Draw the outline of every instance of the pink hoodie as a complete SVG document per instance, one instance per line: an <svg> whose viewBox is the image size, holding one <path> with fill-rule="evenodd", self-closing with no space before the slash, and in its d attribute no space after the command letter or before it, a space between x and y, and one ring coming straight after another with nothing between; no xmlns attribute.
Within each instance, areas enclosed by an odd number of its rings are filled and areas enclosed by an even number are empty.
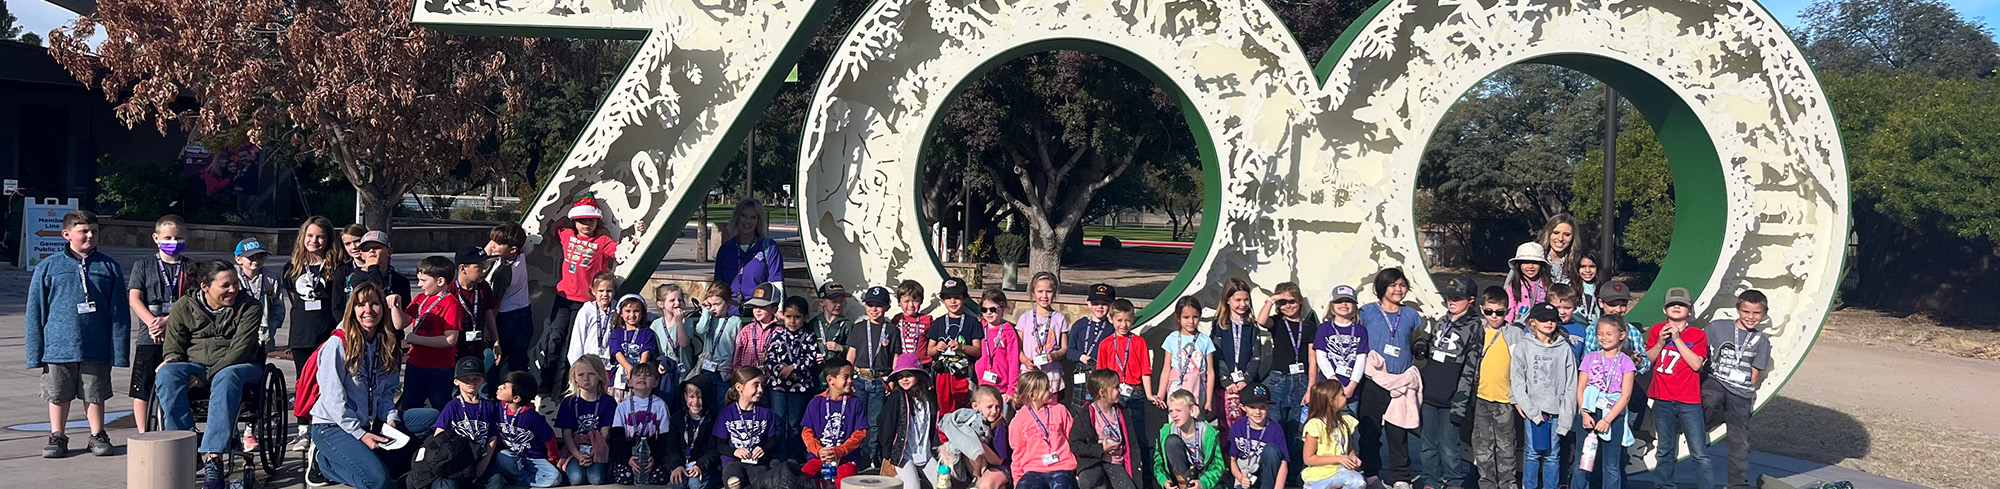
<svg viewBox="0 0 2000 489"><path fill-rule="evenodd" d="M1017 482L1028 472L1068 472L1076 469L1077 461L1068 444L1068 435L1072 425L1072 419L1068 410L1059 405L1051 403L1037 409L1024 407L1016 413L1008 431L1013 463L1012 474ZM1048 455L1054 455L1053 463L1045 463L1043 459Z"/></svg>
<svg viewBox="0 0 2000 489"><path fill-rule="evenodd" d="M981 355L974 363L974 375L978 385L993 385L1004 394L1013 392L1021 371L1020 360L1021 341L1013 325L1004 321L996 325L989 325L984 328L984 338L981 343Z"/></svg>

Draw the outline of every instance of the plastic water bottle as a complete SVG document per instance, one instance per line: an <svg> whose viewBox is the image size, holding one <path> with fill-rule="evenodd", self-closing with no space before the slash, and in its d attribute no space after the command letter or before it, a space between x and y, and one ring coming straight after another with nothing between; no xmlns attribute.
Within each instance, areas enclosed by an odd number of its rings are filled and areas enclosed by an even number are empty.
<svg viewBox="0 0 2000 489"><path fill-rule="evenodd" d="M837 470L838 462L831 460L822 460L822 467L820 474L822 479L828 481L835 481L837 476Z"/></svg>
<svg viewBox="0 0 2000 489"><path fill-rule="evenodd" d="M633 456L647 462L648 470L637 471L633 474L634 484L639 485L650 485L651 483L649 479L650 469L653 464L650 444L647 439L642 437L635 441L633 448Z"/></svg>

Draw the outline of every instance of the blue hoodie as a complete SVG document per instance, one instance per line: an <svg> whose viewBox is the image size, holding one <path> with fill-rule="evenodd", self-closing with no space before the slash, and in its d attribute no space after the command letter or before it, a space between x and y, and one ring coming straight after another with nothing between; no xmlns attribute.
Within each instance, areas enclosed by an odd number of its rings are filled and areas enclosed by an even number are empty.
<svg viewBox="0 0 2000 489"><path fill-rule="evenodd" d="M50 256L36 266L29 285L25 326L25 345L27 368L39 368L48 363L109 363L116 367L127 367L131 340L129 302L126 296L126 281L118 264L106 255L94 252L80 260L66 248L64 252ZM96 311L88 314L78 314L77 305L93 301ZM87 280L79 276L80 271L88 271ZM83 284L88 281L87 295Z"/></svg>

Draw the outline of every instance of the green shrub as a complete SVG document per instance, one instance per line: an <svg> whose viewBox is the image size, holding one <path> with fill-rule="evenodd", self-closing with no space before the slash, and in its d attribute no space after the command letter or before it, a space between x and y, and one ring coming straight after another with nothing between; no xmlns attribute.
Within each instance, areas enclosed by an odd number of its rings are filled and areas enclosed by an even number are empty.
<svg viewBox="0 0 2000 489"><path fill-rule="evenodd" d="M1122 248L1122 241L1118 238L1114 236L1107 236L1109 235L1100 237L1100 246L1105 249L1110 249L1114 250Z"/></svg>
<svg viewBox="0 0 2000 489"><path fill-rule="evenodd" d="M185 177L175 172L174 166L127 162L107 157L100 160L100 166L107 170L99 179L100 190L97 197L97 203L100 208L117 208L111 216L118 219L141 220L153 220L162 215L175 212L174 205L189 184Z"/></svg>
<svg viewBox="0 0 2000 489"><path fill-rule="evenodd" d="M1003 263L1018 263L1027 251L1028 245L1026 237L1016 234L1002 234L995 239L994 250L994 258Z"/></svg>

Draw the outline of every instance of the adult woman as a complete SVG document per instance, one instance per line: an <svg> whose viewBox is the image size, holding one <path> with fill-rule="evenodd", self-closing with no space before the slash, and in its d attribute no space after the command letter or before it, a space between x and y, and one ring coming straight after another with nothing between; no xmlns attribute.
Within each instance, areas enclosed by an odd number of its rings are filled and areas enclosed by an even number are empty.
<svg viewBox="0 0 2000 489"><path fill-rule="evenodd" d="M169 314L163 339L163 363L158 368L155 390L164 428L170 430L192 430L194 423L188 395L190 382L197 379L208 379L210 384L206 427L198 450L204 456L204 480L223 480L224 457L229 451L231 438L244 390L261 378L260 369L264 355L256 340L261 327L261 311L256 300L240 293L238 276L233 265L218 260L198 264L192 276L199 280L199 293L186 294L176 302Z"/></svg>
<svg viewBox="0 0 2000 489"><path fill-rule="evenodd" d="M746 198L739 201L727 229L736 233L732 239L721 244L715 259L715 281L730 284L730 290L735 292L734 302L741 303L762 283L782 283L784 279L784 266L782 257L775 241L769 238L768 214L761 202L753 198Z"/></svg>
<svg viewBox="0 0 2000 489"><path fill-rule="evenodd" d="M1548 274L1552 283L1570 283L1578 274L1579 252L1575 244L1577 240L1576 232L1577 228L1573 217L1567 213L1561 213L1549 220L1541 234L1540 242L1547 254Z"/></svg>
<svg viewBox="0 0 2000 489"><path fill-rule="evenodd" d="M413 410L407 424L395 409L395 394L400 381L405 349L393 333L394 323L400 321L400 308L388 303L385 292L376 284L364 283L355 289L345 310L340 332L327 340L317 351L316 379L321 395L311 409L312 422L310 434L317 451L314 462L328 479L362 489L388 488L394 479L384 459L409 456L407 452L376 452L376 448L390 439L379 434L383 425L414 428L400 430L411 433L427 432L435 420L435 410Z"/></svg>
<svg viewBox="0 0 2000 489"><path fill-rule="evenodd" d="M350 259L344 247L333 245L336 229L328 218L312 215L299 227L290 259L285 267L279 287L284 290L284 306L290 319L288 346L300 372L306 359L331 336L343 303L341 299ZM302 452L309 438L307 429L310 419L301 417L298 421L300 432L288 449Z"/></svg>

